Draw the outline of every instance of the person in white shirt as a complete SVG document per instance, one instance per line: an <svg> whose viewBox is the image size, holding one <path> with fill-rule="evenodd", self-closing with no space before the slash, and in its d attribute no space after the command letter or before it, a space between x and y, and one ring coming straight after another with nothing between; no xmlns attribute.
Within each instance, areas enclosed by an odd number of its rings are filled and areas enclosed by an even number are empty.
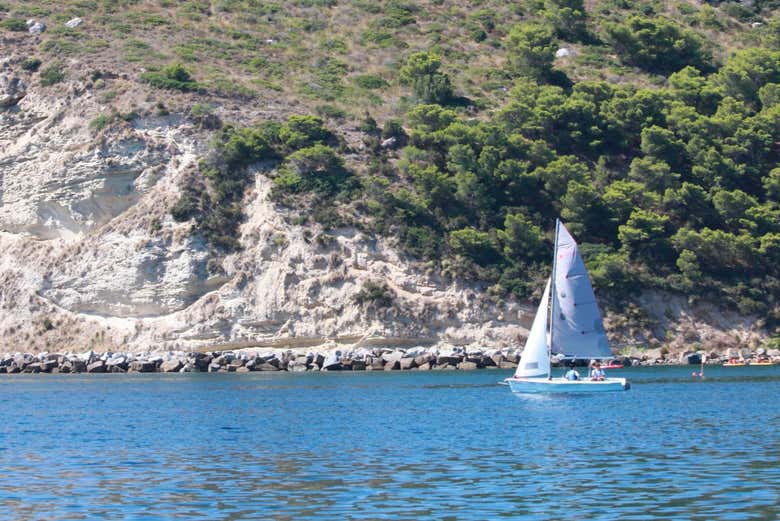
<svg viewBox="0 0 780 521"><path fill-rule="evenodd" d="M590 379L594 381L603 381L606 376L604 370L600 368L600 363L597 361L594 363L590 372Z"/></svg>

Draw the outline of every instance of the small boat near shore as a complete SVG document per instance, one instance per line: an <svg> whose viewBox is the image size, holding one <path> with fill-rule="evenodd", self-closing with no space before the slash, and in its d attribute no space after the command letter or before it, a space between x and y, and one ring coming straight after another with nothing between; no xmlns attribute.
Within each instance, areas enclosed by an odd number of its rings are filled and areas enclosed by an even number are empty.
<svg viewBox="0 0 780 521"><path fill-rule="evenodd" d="M732 367L745 366L748 364L744 361L740 360L729 360L721 364L725 367Z"/></svg>
<svg viewBox="0 0 780 521"><path fill-rule="evenodd" d="M751 366L767 366L776 365L770 360L753 360L755 361L750 361L749 364Z"/></svg>
<svg viewBox="0 0 780 521"><path fill-rule="evenodd" d="M584 393L628 390L630 386L626 378L607 378L602 376L597 379L569 379L562 377L553 378L551 372L551 358L554 354L559 360L568 360L572 362L577 359L610 360L614 358L607 339L601 315L590 281L586 267L579 253L577 244L562 223L557 219L552 275L548 280L515 374L505 380L514 393Z"/></svg>

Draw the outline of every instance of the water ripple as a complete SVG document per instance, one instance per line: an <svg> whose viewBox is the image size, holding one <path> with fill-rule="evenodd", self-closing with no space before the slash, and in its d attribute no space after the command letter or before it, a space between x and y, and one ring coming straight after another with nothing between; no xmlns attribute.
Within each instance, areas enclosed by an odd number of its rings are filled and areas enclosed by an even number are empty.
<svg viewBox="0 0 780 521"><path fill-rule="evenodd" d="M611 520L712 519L778 519L780 506L780 408L773 398L780 389L780 373L764 367L733 374L714 369L705 381L689 379L686 368L645 368L626 372L635 384L631 391L597 396L518 396L495 384L501 372L335 375L175 375L20 378L3 387L0 464L0 517L19 520L126 519L318 519L447 520L511 519L552 520L575 517Z"/></svg>

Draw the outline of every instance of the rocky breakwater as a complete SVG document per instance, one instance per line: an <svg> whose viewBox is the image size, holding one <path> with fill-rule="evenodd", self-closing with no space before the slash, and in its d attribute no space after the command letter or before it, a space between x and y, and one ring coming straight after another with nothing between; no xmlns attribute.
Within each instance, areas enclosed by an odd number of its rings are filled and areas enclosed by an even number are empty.
<svg viewBox="0 0 780 521"><path fill-rule="evenodd" d="M26 353L0 354L0 374L37 373L106 373L243 372L266 371L270 372L351 371L412 371L499 369L511 369L516 368L523 350L513 348L480 350L459 348L443 349L433 347L402 349L381 348L337 349L248 349L229 351L177 351L130 353L126 352L40 353L34 354ZM708 364L719 364L729 359L737 358L748 361L768 357L773 363L780 363L780 350L759 349L755 351L730 349L723 352L683 352L673 357L659 350L636 351L629 356L618 356L614 359L625 366L700 364L703 360ZM580 360L578 365L587 365L587 360Z"/></svg>
<svg viewBox="0 0 780 521"><path fill-rule="evenodd" d="M251 350L192 352L179 351L135 353L22 353L0 355L0 374L35 373L82 373L213 372L287 371L292 372L319 371L426 370L467 370L485 368L515 368L521 352L513 349L480 351L459 349L444 351L425 349L415 350L381 349L372 349L319 351L295 349L281 350Z"/></svg>

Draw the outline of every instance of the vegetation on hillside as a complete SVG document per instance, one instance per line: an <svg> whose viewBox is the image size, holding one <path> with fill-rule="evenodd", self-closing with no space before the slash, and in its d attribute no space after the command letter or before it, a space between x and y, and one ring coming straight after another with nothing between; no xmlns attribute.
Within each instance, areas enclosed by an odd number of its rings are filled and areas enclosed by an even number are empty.
<svg viewBox="0 0 780 521"><path fill-rule="evenodd" d="M193 100L272 99L297 103L296 111L322 117L286 115L245 128L230 125L217 131L212 154L204 160L171 213L179 220L192 219L216 251L234 251L251 164L268 161L276 200L297 210L299 224L311 219L329 227L349 224L395 239L407 254L430 261L445 273L487 282L496 297L509 292L525 298L538 288L549 268L553 222L560 215L580 242L596 285L616 303L629 301L644 287L709 297L776 323L780 318L780 124L780 22L774 2L692 4L685 1L598 0L587 5L580 0L479 1L468 4L438 0L298 0L283 3L242 0L189 1L67 0L58 5L2 0L7 21L41 16L56 23L39 42L41 83L62 81L61 58L76 55L119 55L119 67L144 68L137 78L154 88L189 92ZM74 15L86 17L84 26L69 31L56 24ZM13 35L18 23L0 24ZM363 147L353 144L360 133Z"/></svg>

